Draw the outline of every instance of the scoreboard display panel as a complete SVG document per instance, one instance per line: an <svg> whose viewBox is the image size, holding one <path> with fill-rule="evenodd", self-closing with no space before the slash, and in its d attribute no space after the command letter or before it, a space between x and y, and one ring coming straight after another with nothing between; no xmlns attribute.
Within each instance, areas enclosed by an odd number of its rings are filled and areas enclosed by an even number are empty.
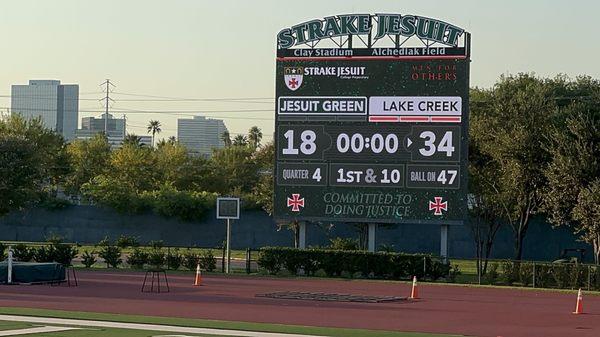
<svg viewBox="0 0 600 337"><path fill-rule="evenodd" d="M351 42L344 48L282 48L280 40L276 65L275 160L274 180L275 185L274 214L277 219L387 223L463 224L467 214L467 166L469 78L469 35L463 33L463 46L425 47L375 47L370 44L364 48L351 48ZM297 41L299 33L309 35L296 29L291 34ZM370 16L371 21L382 22L386 20ZM321 29L327 26L327 19L322 22Z"/></svg>

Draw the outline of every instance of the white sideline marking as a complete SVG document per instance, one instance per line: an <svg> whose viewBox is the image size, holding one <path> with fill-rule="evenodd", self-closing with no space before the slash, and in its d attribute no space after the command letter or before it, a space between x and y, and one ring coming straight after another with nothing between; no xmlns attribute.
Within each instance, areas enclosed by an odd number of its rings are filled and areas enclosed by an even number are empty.
<svg viewBox="0 0 600 337"><path fill-rule="evenodd" d="M140 330L157 331L175 333L208 334L220 336L255 337L322 337L324 336L294 334L263 332L248 331L240 330L231 330L208 328L199 328L176 326L153 324L127 323L104 321L51 318L26 316L6 315L0 315L0 321L26 322L30 323L53 324L87 327L96 327Z"/></svg>
<svg viewBox="0 0 600 337"><path fill-rule="evenodd" d="M9 336L22 335L33 334L53 332L59 332L73 330L78 330L81 328L65 327L43 326L44 327L27 328L23 329L9 330L4 330L0 331L0 336Z"/></svg>

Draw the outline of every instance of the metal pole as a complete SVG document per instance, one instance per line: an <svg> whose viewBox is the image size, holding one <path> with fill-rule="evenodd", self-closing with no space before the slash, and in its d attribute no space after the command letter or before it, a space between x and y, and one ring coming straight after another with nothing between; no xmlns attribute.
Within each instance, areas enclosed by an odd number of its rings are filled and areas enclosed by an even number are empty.
<svg viewBox="0 0 600 337"><path fill-rule="evenodd" d="M588 265L588 283L587 281L588 285L587 290L589 291L591 287L591 265Z"/></svg>
<svg viewBox="0 0 600 337"><path fill-rule="evenodd" d="M374 223L369 223L368 226L368 251L371 252L375 252L376 240L376 226L378 226Z"/></svg>
<svg viewBox="0 0 600 337"><path fill-rule="evenodd" d="M443 262L447 264L448 262L448 257L449 253L448 246L448 236L449 226L447 225L441 225L440 228L441 239L440 244L440 255L442 259Z"/></svg>
<svg viewBox="0 0 600 337"><path fill-rule="evenodd" d="M105 135L108 139L108 123L109 103L109 86L110 82L107 78L106 82L106 86L105 109L105 118L104 129Z"/></svg>
<svg viewBox="0 0 600 337"><path fill-rule="evenodd" d="M250 248L247 248L246 253L246 273L249 274L250 274L250 260L251 262L250 257Z"/></svg>
<svg viewBox="0 0 600 337"><path fill-rule="evenodd" d="M532 286L534 289L536 286L536 264L537 263L533 262L533 271L532 275L533 279Z"/></svg>
<svg viewBox="0 0 600 337"><path fill-rule="evenodd" d="M226 249L226 245L223 241L222 245L222 249L221 256L222 254L221 261L221 268L223 274L225 271L225 263Z"/></svg>
<svg viewBox="0 0 600 337"><path fill-rule="evenodd" d="M482 271L483 268L482 267L481 253L479 253L477 259L477 268L478 280L478 284L481 285Z"/></svg>
<svg viewBox="0 0 600 337"><path fill-rule="evenodd" d="M299 233L298 248L301 249L306 249L306 229L307 225L306 222L302 221L304 222L299 222L299 228L298 226Z"/></svg>
<svg viewBox="0 0 600 337"><path fill-rule="evenodd" d="M230 274L230 242L231 232L230 219L227 219L227 230L226 249L226 273Z"/></svg>
<svg viewBox="0 0 600 337"><path fill-rule="evenodd" d="M12 269L13 255L12 248L9 244L8 250L7 269L7 282L8 284L12 284Z"/></svg>

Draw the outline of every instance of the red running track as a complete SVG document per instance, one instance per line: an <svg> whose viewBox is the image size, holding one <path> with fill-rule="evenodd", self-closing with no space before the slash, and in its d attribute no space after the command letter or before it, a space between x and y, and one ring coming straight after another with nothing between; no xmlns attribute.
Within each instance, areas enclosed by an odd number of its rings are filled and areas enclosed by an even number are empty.
<svg viewBox="0 0 600 337"><path fill-rule="evenodd" d="M170 276L171 293L140 293L144 273L78 272L78 274L80 282L78 287L51 287L47 285L27 286L0 286L0 307L23 307L111 313L291 324L299 325L446 333L485 337L543 337L600 336L600 296L584 296L585 315L573 315L576 295L566 293L421 284L419 289L422 300L411 302L373 304L369 303L342 303L258 298L254 295L277 291L306 291L391 296L407 296L410 291L410 284L389 282L306 279L284 279L261 277L241 277L207 276L202 287L192 287L193 277L184 275Z"/></svg>

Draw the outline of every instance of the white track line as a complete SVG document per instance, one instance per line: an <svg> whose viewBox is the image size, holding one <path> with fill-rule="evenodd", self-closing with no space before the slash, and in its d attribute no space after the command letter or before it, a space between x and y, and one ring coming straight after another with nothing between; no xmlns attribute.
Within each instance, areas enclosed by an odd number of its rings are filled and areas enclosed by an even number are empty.
<svg viewBox="0 0 600 337"><path fill-rule="evenodd" d="M25 316L7 315L0 315L0 320L4 321L23 322L45 324L53 324L89 327L111 328L156 331L175 333L208 334L220 336L257 337L321 337L323 336L292 334L248 331L240 330L231 330L208 328L199 328L151 324L129 323L125 323L105 321L83 320Z"/></svg>
<svg viewBox="0 0 600 337"><path fill-rule="evenodd" d="M44 327L27 328L23 329L9 330L0 330L0 336L9 336L22 335L33 334L53 332L59 332L73 330L79 330L79 328L67 327L43 326Z"/></svg>

